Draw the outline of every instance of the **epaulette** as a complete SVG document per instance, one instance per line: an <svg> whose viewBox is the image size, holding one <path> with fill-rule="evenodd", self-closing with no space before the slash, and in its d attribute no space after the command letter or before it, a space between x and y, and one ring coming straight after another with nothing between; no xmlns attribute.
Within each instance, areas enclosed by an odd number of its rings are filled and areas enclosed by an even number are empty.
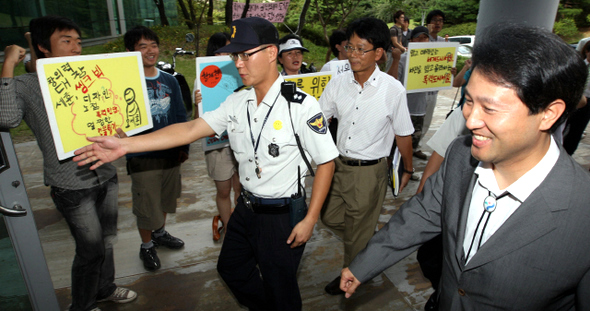
<svg viewBox="0 0 590 311"><path fill-rule="evenodd" d="M249 89L252 87L250 86L243 85L234 90L234 92L237 92L244 89Z"/></svg>
<svg viewBox="0 0 590 311"><path fill-rule="evenodd" d="M306 93L298 91L296 91L291 102L295 103L302 104L307 95Z"/></svg>

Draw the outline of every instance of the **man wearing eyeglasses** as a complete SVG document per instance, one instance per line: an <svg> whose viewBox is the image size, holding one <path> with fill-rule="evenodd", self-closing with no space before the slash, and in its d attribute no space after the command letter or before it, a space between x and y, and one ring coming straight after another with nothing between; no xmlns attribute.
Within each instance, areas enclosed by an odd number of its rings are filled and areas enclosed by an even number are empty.
<svg viewBox="0 0 590 311"><path fill-rule="evenodd" d="M283 95L280 89L284 80L277 70L278 32L273 24L263 18L252 17L233 21L230 43L215 53L230 53L245 87L235 90L218 109L190 122L174 124L150 134L121 139L90 138L96 143L77 151L78 156L74 160L83 163L97 162L90 168L96 168L127 153L166 149L187 144L207 136L222 133L227 130L239 169L240 181L244 190L229 221L217 268L219 273L240 303L252 310L301 310L302 305L296 274L305 244L310 238L329 188L334 170L334 158L338 155L319 105L315 99L298 89L290 96ZM296 194L307 170L302 154L317 164L308 213L292 228L289 214L292 195ZM294 135L301 137L301 152ZM285 97L292 97L290 104Z"/></svg>
<svg viewBox="0 0 590 311"><path fill-rule="evenodd" d="M438 34L442 29L444 23L445 13L440 10L434 10L429 12L426 18L427 27L429 31L430 42L446 42L445 38L438 36Z"/></svg>
<svg viewBox="0 0 590 311"><path fill-rule="evenodd" d="M401 182L400 191L405 187L413 173L411 135L414 130L407 107L405 90L399 81L377 68L377 62L391 45L389 29L383 21L373 18L364 18L353 21L347 28L348 43L345 47L352 70L345 73L331 80L322 94L320 104L327 118L336 117L339 121L337 140L339 156L335 161L336 169L332 185L322 212L322 222L344 239L344 267L348 266L356 254L366 246L369 239L373 236L387 189L387 158L390 154L394 140L396 141L404 162L404 171ZM341 277L337 277L324 288L331 295L343 294L339 287Z"/></svg>

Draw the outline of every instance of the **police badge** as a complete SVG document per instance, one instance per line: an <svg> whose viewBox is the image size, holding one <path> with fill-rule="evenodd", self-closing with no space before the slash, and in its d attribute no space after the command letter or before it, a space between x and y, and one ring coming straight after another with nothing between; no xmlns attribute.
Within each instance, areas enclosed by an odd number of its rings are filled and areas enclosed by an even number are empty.
<svg viewBox="0 0 590 311"><path fill-rule="evenodd" d="M279 146L273 143L272 143L268 145L269 155L273 156L274 157L278 157L279 155Z"/></svg>

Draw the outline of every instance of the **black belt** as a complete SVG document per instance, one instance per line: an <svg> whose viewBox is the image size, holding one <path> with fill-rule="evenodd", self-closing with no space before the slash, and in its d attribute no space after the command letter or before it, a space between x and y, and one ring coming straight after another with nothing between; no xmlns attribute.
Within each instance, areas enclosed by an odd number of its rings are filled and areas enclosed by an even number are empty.
<svg viewBox="0 0 590 311"><path fill-rule="evenodd" d="M260 214L282 214L289 213L291 198L281 198L273 199L261 198L253 195L249 192L244 190L241 194L241 197L246 207L251 210L255 213Z"/></svg>
<svg viewBox="0 0 590 311"><path fill-rule="evenodd" d="M351 166L369 166L374 165L382 161L385 158L381 158L376 160L360 160L356 159L346 158L342 156L338 156L344 164Z"/></svg>

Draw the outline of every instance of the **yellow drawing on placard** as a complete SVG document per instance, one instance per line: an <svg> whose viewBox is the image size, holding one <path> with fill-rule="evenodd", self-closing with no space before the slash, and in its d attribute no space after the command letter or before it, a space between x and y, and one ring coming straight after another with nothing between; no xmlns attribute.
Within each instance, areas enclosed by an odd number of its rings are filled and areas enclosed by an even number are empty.
<svg viewBox="0 0 590 311"><path fill-rule="evenodd" d="M44 74L45 81L41 81L43 90L48 90L52 113L47 114L56 118L53 125L57 125L63 153L69 153L90 143L85 138L95 136L111 136L116 134L116 128L122 128L124 132L135 133L140 128L151 127L151 114L146 106L146 98L145 81L143 75L143 68L139 68L137 56L114 57L110 57L91 59L70 57L64 62L43 63L40 69ZM45 97L47 110L49 105Z"/></svg>

